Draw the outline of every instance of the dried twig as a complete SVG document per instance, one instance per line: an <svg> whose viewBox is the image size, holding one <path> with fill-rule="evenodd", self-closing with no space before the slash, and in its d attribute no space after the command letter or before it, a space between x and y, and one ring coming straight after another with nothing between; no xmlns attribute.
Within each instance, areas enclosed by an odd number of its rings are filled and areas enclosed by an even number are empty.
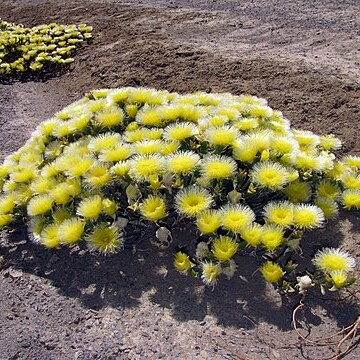
<svg viewBox="0 0 360 360"><path fill-rule="evenodd" d="M335 360L339 359L350 352L356 345L355 340L358 330L360 326L360 315L355 322L341 330L335 333L328 337L315 339L314 340L304 337L299 330L297 324L297 317L298 311L304 308L303 298L299 304L294 310L292 316L292 321L294 329L299 337L305 344L309 344L319 346L323 346L336 345L336 354L332 356L321 360ZM349 343L345 350L341 350L342 346L347 340ZM336 336L344 336L339 340L333 340Z"/></svg>

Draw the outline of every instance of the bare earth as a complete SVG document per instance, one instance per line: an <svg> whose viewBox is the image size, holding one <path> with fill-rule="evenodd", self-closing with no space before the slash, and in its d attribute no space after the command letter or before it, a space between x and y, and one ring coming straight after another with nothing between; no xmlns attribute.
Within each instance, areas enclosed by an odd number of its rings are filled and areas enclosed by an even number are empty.
<svg viewBox="0 0 360 360"><path fill-rule="evenodd" d="M30 26L42 23L86 23L94 26L94 41L79 50L74 64L60 76L0 85L0 159L21 146L38 124L88 91L96 88L128 86L146 86L182 92L200 90L216 92L248 93L269 99L269 105L282 111L297 127L321 133L334 133L343 140L345 153L360 155L360 4L358 0L232 1L179 0L101 1L3 1L0 8L0 18L10 22L18 22ZM221 282L214 290L204 287L201 282L176 273L171 264L172 247L162 252L147 240L138 244L135 255L130 248L112 257L97 257L82 249L44 250L26 240L25 230L10 235L3 234L0 240L0 313L0 359L247 359L329 359L336 355L335 347L301 343L291 324L291 314L300 299L298 295L282 296L264 283L256 269L258 260L250 258L238 259L239 270L233 280ZM298 315L300 331L312 340L331 335L354 322L359 314L359 296L355 294L324 295L312 290L305 299L305 310ZM360 261L360 215L343 213L337 222L327 224L326 228L309 234L303 241L307 258L319 246L336 246L340 244ZM191 241L190 236L174 228L174 234L180 243ZM344 359L360 359L360 349L355 347Z"/></svg>

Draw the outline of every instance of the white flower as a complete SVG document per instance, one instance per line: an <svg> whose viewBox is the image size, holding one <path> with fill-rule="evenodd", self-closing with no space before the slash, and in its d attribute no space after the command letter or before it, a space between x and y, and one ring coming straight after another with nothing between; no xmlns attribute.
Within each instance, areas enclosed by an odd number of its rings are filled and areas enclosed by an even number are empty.
<svg viewBox="0 0 360 360"><path fill-rule="evenodd" d="M128 219L123 217L119 217L115 222L115 224L119 230L123 230L127 225L129 221Z"/></svg>
<svg viewBox="0 0 360 360"><path fill-rule="evenodd" d="M242 194L236 191L237 190L233 190L229 192L227 196L231 203L231 204L235 204L239 203L242 198Z"/></svg>
<svg viewBox="0 0 360 360"><path fill-rule="evenodd" d="M229 262L229 266L222 268L222 273L226 275L228 279L231 279L233 276L237 268L237 266L234 260L231 259Z"/></svg>
<svg viewBox="0 0 360 360"><path fill-rule="evenodd" d="M173 238L170 230L165 227L159 227L156 232L156 236L159 241L161 247L168 247L173 240Z"/></svg>
<svg viewBox="0 0 360 360"><path fill-rule="evenodd" d="M303 276L297 277L297 284L299 291L300 294L304 294L308 288L312 287L314 285L311 278L307 275L305 275Z"/></svg>
<svg viewBox="0 0 360 360"><path fill-rule="evenodd" d="M200 260L206 257L210 254L208 244L205 242L201 242L197 245L196 252L196 257Z"/></svg>
<svg viewBox="0 0 360 360"><path fill-rule="evenodd" d="M141 194L137 186L130 184L126 189L127 200L128 200L129 205L132 205L140 198Z"/></svg>

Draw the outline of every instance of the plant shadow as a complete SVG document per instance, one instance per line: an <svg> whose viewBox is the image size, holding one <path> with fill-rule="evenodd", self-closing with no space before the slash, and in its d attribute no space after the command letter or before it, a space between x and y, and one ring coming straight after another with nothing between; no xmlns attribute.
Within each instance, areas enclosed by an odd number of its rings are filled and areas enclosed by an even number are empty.
<svg viewBox="0 0 360 360"><path fill-rule="evenodd" d="M46 82L52 79L63 75L72 71L73 70L71 66L50 66L46 70L37 72L28 71L24 73L20 74L16 74L5 76L7 75L0 75L0 84L9 85L13 84L17 82L23 83L30 82Z"/></svg>
<svg viewBox="0 0 360 360"><path fill-rule="evenodd" d="M258 270L260 259L250 256L237 257L238 270L231 280L223 279L213 288L204 286L200 279L196 279L180 274L173 269L171 252L175 251L175 245L171 244L165 251L161 251L149 241L140 242L136 248L136 252L129 248L113 256L99 256L92 254L84 247L62 248L58 250L47 250L26 239L26 231L24 229L4 236L0 242L0 251L9 266L50 280L62 295L78 299L85 307L96 310L109 306L117 308L139 307L143 293L150 291L150 301L172 311L173 317L180 321L198 320L203 321L207 314L214 316L220 325L248 329L252 329L262 322L272 324L284 331L292 329L291 319L293 310L300 300L301 296L296 294L281 295L264 282ZM318 308L325 309L329 317L336 321L339 326L348 326L356 317L360 307L350 299L341 300L339 293L332 293L322 296L319 291L309 291L307 298L308 310L302 314L303 320L314 326L321 324L321 318L312 310ZM325 228L311 233L302 240L307 243L306 252L298 259L302 261L299 271L306 266L311 267L311 257L319 246L338 246L344 238L339 222L333 222ZM185 245L191 235L183 231L173 230L176 245ZM358 231L358 223L355 215L341 215L341 220L349 221L354 225L353 230Z"/></svg>

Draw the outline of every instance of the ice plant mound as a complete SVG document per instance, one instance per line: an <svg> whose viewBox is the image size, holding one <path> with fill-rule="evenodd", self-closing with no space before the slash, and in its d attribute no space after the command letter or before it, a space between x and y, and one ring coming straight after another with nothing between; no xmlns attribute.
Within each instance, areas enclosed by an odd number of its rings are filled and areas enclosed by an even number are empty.
<svg viewBox="0 0 360 360"><path fill-rule="evenodd" d="M85 24L73 25L61 25L54 23L47 25L41 25L30 28L27 28L20 24L12 24L0 19L0 77L9 75L20 74L30 71L38 71L55 64L59 65L69 64L74 61L73 56L79 43L91 39L92 27ZM116 115L114 119L106 120L111 122L116 120Z"/></svg>
<svg viewBox="0 0 360 360"><path fill-rule="evenodd" d="M352 155L340 159L335 153L342 143L332 135L323 136L292 128L282 113L269 107L266 100L247 95L211 94L200 92L185 95L152 89L128 88L94 90L38 126L24 146L7 157L0 169L0 226L7 228L27 221L30 238L48 248L71 246L81 241L86 242L91 250L107 254L121 249L129 228L138 228L153 221L159 228L156 233L162 238L171 237L170 224L184 219L196 229L199 235L189 240L189 248L195 249L193 254L183 249L174 255L174 267L182 273L190 273L202 279L208 285L213 285L222 277L231 277L237 269L236 256L250 253L259 255L260 272L267 281L277 284L286 291L296 288L303 292L303 284L297 284L293 272L296 267L289 256L297 247L303 233L322 226L337 214L339 207L355 210L360 209L360 159ZM340 289L353 283L354 259L342 250L320 248L314 258L315 272L300 275L331 289Z"/></svg>

